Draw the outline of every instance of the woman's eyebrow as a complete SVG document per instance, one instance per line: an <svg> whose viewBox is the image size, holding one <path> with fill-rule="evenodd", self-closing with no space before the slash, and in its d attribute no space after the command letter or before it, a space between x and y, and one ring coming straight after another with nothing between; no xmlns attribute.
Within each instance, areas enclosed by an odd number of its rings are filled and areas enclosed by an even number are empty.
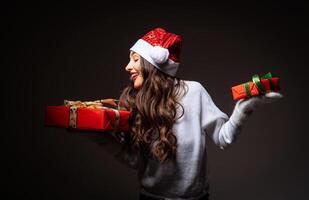
<svg viewBox="0 0 309 200"><path fill-rule="evenodd" d="M133 53L132 56L133 59L138 59L139 58L137 54L135 53Z"/></svg>

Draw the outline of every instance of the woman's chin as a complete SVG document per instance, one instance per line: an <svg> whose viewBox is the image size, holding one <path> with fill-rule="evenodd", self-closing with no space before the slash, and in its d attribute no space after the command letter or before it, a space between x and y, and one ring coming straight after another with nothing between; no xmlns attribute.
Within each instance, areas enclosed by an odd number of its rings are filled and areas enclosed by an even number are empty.
<svg viewBox="0 0 309 200"><path fill-rule="evenodd" d="M142 87L143 81L137 78L137 79L134 80L134 88L136 89L140 89Z"/></svg>
<svg viewBox="0 0 309 200"><path fill-rule="evenodd" d="M137 84L139 85L135 84L134 85L134 89L139 90L141 87L141 85Z"/></svg>

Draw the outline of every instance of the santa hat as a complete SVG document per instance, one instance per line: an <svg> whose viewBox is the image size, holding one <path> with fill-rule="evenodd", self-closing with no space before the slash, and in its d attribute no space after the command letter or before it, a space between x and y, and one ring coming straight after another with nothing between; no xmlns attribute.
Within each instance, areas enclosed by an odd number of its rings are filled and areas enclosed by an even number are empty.
<svg viewBox="0 0 309 200"><path fill-rule="evenodd" d="M171 76L175 76L179 66L181 46L182 44L182 36L173 33L169 33L164 29L159 27L154 29L150 31L135 43L130 49L131 50L137 53L157 68L161 71Z"/></svg>

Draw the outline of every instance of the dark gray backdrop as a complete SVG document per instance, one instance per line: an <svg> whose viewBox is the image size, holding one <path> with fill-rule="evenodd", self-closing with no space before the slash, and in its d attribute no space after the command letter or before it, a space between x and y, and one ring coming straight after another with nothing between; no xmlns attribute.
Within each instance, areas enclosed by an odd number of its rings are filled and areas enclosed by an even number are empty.
<svg viewBox="0 0 309 200"><path fill-rule="evenodd" d="M114 156L117 149L111 144L107 144L107 148L103 148L73 132L68 132L62 129L44 127L44 110L46 105L61 105L64 99L81 100L94 100L102 98L117 98L122 90L128 83L129 77L124 68L128 61L129 49L141 36L154 27L161 26L184 37L181 65L177 75L183 79L199 81L208 91L219 108L230 116L235 103L232 99L230 87L246 81L255 73L262 75L270 71L281 78L283 99L271 105L266 105L251 116L241 135L232 148L222 152L211 141L207 141L210 172L211 195L213 199L253 199L306 199L306 184L308 163L305 145L308 140L308 133L305 128L307 91L305 67L307 63L307 23L304 18L306 12L304 3L295 1L288 3L276 2L260 3L241 2L235 3L206 3L163 1L121 3L121 2L81 3L57 3L43 1L45 3L13 3L3 6L2 19L3 38L4 62L1 82L4 87L4 98L5 123L10 129L2 133L4 144L4 189L10 197L50 199L138 199L138 186L135 171L118 162Z"/></svg>

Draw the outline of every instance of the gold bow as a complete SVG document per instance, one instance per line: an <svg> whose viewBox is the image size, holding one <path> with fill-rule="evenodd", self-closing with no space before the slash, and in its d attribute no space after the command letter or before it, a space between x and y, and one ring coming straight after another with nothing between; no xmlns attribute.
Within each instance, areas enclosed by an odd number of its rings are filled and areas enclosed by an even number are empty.
<svg viewBox="0 0 309 200"><path fill-rule="evenodd" d="M111 108L117 109L118 107L118 100L116 99L100 99L102 100L88 101L81 101L77 100L77 101L68 100L64 100L64 104L65 106L74 107L81 108L79 107L88 108L94 108L98 109Z"/></svg>

